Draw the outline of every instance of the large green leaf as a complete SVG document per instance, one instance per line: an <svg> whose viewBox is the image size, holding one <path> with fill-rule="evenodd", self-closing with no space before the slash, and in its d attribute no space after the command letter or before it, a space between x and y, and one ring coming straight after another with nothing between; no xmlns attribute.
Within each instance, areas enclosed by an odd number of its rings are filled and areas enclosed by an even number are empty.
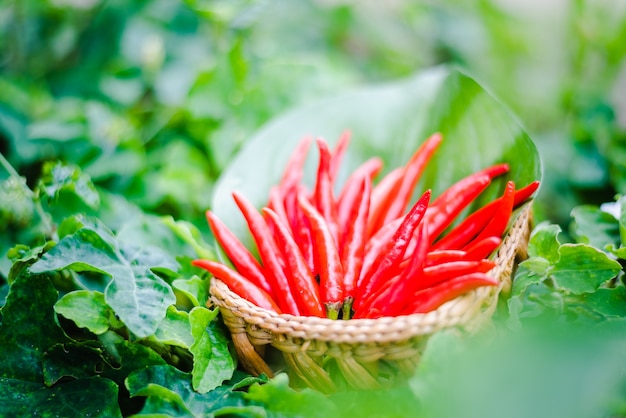
<svg viewBox="0 0 626 418"><path fill-rule="evenodd" d="M34 273L71 269L78 272L87 271L102 273L108 275L111 279L104 292L105 301L133 333L140 337L145 337L154 334L160 321L165 317L167 308L176 301L170 285L152 271L157 267L175 269L176 263L163 252L146 248L138 248L119 241L105 226L98 222L84 222L75 232L63 237L56 246L30 267L30 271Z"/></svg>
<svg viewBox="0 0 626 418"><path fill-rule="evenodd" d="M541 178L541 163L535 146L514 116L475 81L460 71L446 67L436 67L406 79L361 89L322 101L305 105L275 119L261 129L250 139L220 178L214 193L213 209L239 236L246 235L243 221L235 209L231 196L233 190L240 191L259 207L267 201L269 188L279 180L289 155L302 137L309 135L324 137L331 145L345 129L352 131L352 140L339 182L354 168L372 156L379 156L385 161L387 171L405 163L411 153L432 133L441 132L445 139L423 176L419 189L432 188L435 196L455 181L470 173L493 163L508 162L511 169L506 179L512 179L521 186ZM308 176L312 175L315 166L312 153L308 162ZM502 187L503 181L497 183L484 198L493 197L496 187Z"/></svg>

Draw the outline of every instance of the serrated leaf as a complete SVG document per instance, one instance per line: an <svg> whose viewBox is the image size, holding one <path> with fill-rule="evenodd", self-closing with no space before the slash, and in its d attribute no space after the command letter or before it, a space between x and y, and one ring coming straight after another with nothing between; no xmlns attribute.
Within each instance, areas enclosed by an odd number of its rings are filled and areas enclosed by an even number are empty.
<svg viewBox="0 0 626 418"><path fill-rule="evenodd" d="M353 169L367 159L376 156L383 158L386 172L405 163L407 159L427 137L436 132L442 132L444 139L424 174L418 187L420 191L431 188L434 197L461 177L497 162L507 162L510 166L510 172L494 184L475 205L480 205L500 192L506 180L513 179L520 187L540 178L541 171L539 155L531 140L508 110L467 75L457 70L439 66L398 81L364 88L295 109L271 121L254 134L220 177L215 189L212 209L242 240L248 235L245 223L236 208L231 195L233 190L238 190L258 207L266 204L270 187L279 181L288 157L298 142L306 135L323 137L332 145L347 128L352 131L351 144L338 180L339 185ZM312 151L307 164L307 179L311 181L316 167Z"/></svg>
<svg viewBox="0 0 626 418"><path fill-rule="evenodd" d="M191 375L183 372L169 365L152 366L132 373L126 380L126 386L132 396L143 396L147 397L146 405L137 416L144 416L154 413L163 413L168 412L170 416L185 417L190 416L194 417L205 416L221 416L220 411L226 411L232 408L238 408L240 413L246 416L254 416L249 413L255 410L245 401L243 392L237 392L226 386L221 386L210 392L203 394L197 392L192 388Z"/></svg>
<svg viewBox="0 0 626 418"><path fill-rule="evenodd" d="M0 346L2 350L0 357L0 377L10 378L43 384L43 369L42 362L47 349L57 343L67 341L63 332L56 322L53 306L57 299L58 294L47 277L43 275L32 275L20 274L12 284L5 305L2 309L2 322L0 326Z"/></svg>
<svg viewBox="0 0 626 418"><path fill-rule="evenodd" d="M105 301L104 295L100 292L84 290L80 290L71 292L63 296L54 306L55 312L74 322L79 328L86 328L95 334L101 334L105 332L109 329L110 323L109 318L115 314Z"/></svg>
<svg viewBox="0 0 626 418"><path fill-rule="evenodd" d="M515 274L511 291L512 295L517 295L521 293L530 285L542 282L547 276L547 274L551 266L547 260L539 257L532 257L519 264Z"/></svg>
<svg viewBox="0 0 626 418"><path fill-rule="evenodd" d="M191 331L191 327L188 313L186 312L177 310L174 305L167 308L166 317L160 322L154 336L156 340L164 344L173 345L185 348L189 348L193 344L194 340Z"/></svg>
<svg viewBox="0 0 626 418"><path fill-rule="evenodd" d="M228 339L223 331L215 321L218 313L217 309L211 310L201 307L195 307L189 314L191 329L194 340L190 350L194 356L194 363L192 372L194 389L202 394L214 389L232 377L235 367L234 360L228 349Z"/></svg>
<svg viewBox="0 0 626 418"><path fill-rule="evenodd" d="M529 241L528 252L530 257L539 257L544 259L550 263L556 263L560 257L559 250L561 244L558 239L558 236L562 229L557 225L544 223L536 226L533 230Z"/></svg>
<svg viewBox="0 0 626 418"><path fill-rule="evenodd" d="M582 205L573 209L571 213L573 220L571 227L571 233L577 242L587 244L600 249L604 249L609 246L614 246L619 245L620 241L619 233L620 234L618 221L613 215L601 210L597 206L587 205Z"/></svg>
<svg viewBox="0 0 626 418"><path fill-rule="evenodd" d="M620 264L616 261L611 259L603 252L590 246L583 244L564 244L559 248L560 257L558 262L554 264L550 274L557 286L576 294L580 294L594 291L607 281L615 277L622 269Z"/></svg>
<svg viewBox="0 0 626 418"><path fill-rule="evenodd" d="M168 306L175 302L173 291L165 281L153 273L151 269L168 262L141 250L129 249L119 245L110 231L96 222L95 226L86 224L75 232L62 238L56 246L29 268L32 273L70 269L78 272L89 271L99 272L112 277L104 293L106 302L130 330L139 337L146 337L154 333L160 321L164 318Z"/></svg>
<svg viewBox="0 0 626 418"><path fill-rule="evenodd" d="M82 418L87 416L92 417L114 418L123 416L116 401L118 394L118 386L113 382L107 379L93 378L74 380L61 383L49 388L39 384L30 383L19 380L4 378L0 378L0 396L3 400L0 404L0 416L7 417L47 417Z"/></svg>

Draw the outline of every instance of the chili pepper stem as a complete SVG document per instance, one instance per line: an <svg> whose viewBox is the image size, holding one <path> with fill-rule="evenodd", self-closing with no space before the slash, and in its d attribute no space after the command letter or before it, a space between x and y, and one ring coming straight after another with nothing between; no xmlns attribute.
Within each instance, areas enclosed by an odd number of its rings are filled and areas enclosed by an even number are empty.
<svg viewBox="0 0 626 418"><path fill-rule="evenodd" d="M342 307L342 319L344 320L348 320L351 318L352 312L352 307L354 300L352 296L347 296L344 300Z"/></svg>
<svg viewBox="0 0 626 418"><path fill-rule="evenodd" d="M342 303L340 302L328 302L324 304L325 306L326 312L326 316L328 319L337 320L339 317L339 313L342 309Z"/></svg>

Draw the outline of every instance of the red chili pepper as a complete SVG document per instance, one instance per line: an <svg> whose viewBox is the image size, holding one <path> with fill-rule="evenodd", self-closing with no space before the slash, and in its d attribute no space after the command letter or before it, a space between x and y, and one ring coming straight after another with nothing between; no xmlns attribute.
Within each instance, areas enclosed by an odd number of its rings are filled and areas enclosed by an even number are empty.
<svg viewBox="0 0 626 418"><path fill-rule="evenodd" d="M283 312L298 315L300 314L298 307L288 280L277 255L278 251L276 244L271 236L270 229L262 216L244 196L235 191L233 196L247 223L259 251L259 254L273 289L276 301Z"/></svg>
<svg viewBox="0 0 626 418"><path fill-rule="evenodd" d="M499 164L480 171L470 175L453 184L434 200L426 215L426 219L430 226L429 233L431 240L435 240L454 220L460 213L466 207L490 184L491 179L508 171L508 164Z"/></svg>
<svg viewBox="0 0 626 418"><path fill-rule="evenodd" d="M379 255L366 276L363 276L355 298L355 309L359 309L359 305L372 294L377 291L384 279L389 277L389 271L400 263L405 253L411 239L417 227L423 218L429 203L431 192L427 190L408 213L384 251Z"/></svg>
<svg viewBox="0 0 626 418"><path fill-rule="evenodd" d="M426 166L439 146L444 137L439 133L435 133L428 138L417 150L406 165L404 171L400 186L385 215L382 223L385 224L401 216L405 211L411 199L412 194Z"/></svg>
<svg viewBox="0 0 626 418"><path fill-rule="evenodd" d="M282 189L289 189L298 185L302 179L303 173L303 168L312 139L311 137L305 137L299 142L294 150L291 154L280 182L278 186Z"/></svg>
<svg viewBox="0 0 626 418"><path fill-rule="evenodd" d="M327 317L333 319L337 319L344 299L342 282L344 274L340 258L335 242L334 238L323 216L308 202L303 194L298 195L298 202L310 224L314 245L314 256L318 270L320 285L321 299L326 309Z"/></svg>
<svg viewBox="0 0 626 418"><path fill-rule="evenodd" d="M474 260L483 259L487 257L499 246L502 241L501 238L492 236L479 241L474 241L465 247L466 257L469 260Z"/></svg>
<svg viewBox="0 0 626 418"><path fill-rule="evenodd" d="M322 215L327 223L336 243L338 244L337 219L337 209L333 193L333 187L330 176L330 164L332 156L326 142L318 138L316 140L319 150L320 156L314 192L313 197L313 201L316 208Z"/></svg>
<svg viewBox="0 0 626 418"><path fill-rule="evenodd" d="M351 221L346 226L345 238L341 248L341 261L344 273L343 282L344 293L343 314L343 319L349 319L357 280L361 272L365 250L367 223L371 193L371 183L369 179L363 178L362 182L359 188L360 201L353 208L351 216Z"/></svg>
<svg viewBox="0 0 626 418"><path fill-rule="evenodd" d="M362 178L367 178L371 182L373 182L383 166L382 159L375 157L368 160L357 168L347 179L337 200L338 210L338 224L343 227L349 222L349 215L354 204L353 202L358 199L358 186L360 183Z"/></svg>
<svg viewBox="0 0 626 418"><path fill-rule="evenodd" d="M455 261L427 267L424 268L420 277L414 279L416 283L415 289L418 290L425 289L436 285L440 283L448 281L453 278L475 272L485 273L495 267L495 262L488 260L479 260L477 261Z"/></svg>
<svg viewBox="0 0 626 418"><path fill-rule="evenodd" d="M401 185L402 179L405 171L403 167L399 167L390 172L373 188L372 193L370 212L368 223L368 236L375 234L383 225L383 221L387 212Z"/></svg>
<svg viewBox="0 0 626 418"><path fill-rule="evenodd" d="M421 275L426 260L429 243L427 234L428 226L422 223L418 227L415 237L418 242L416 251L411 258L408 266L399 275L392 278L382 285L380 290L365 300L357 312L355 312L355 318L376 318L384 316L396 316L403 310L408 303L408 296L414 294L417 289L418 282L415 278Z"/></svg>
<svg viewBox="0 0 626 418"><path fill-rule="evenodd" d="M234 266L242 275L269 294L273 296L273 290L269 283L265 273L257 260L250 252L228 228L220 219L211 212L207 210L206 215L210 227L215 237Z"/></svg>
<svg viewBox="0 0 626 418"><path fill-rule="evenodd" d="M480 241L485 238L492 236L501 237L504 233L508 225L512 213L514 202L515 185L512 181L508 181L502 199L499 203L492 219L486 225L475 238L476 241Z"/></svg>
<svg viewBox="0 0 626 418"><path fill-rule="evenodd" d="M341 135L331 155L332 155L330 162L329 173L330 180L333 185L339 173L341 163L345 154L351 138L351 131L344 131Z"/></svg>
<svg viewBox="0 0 626 418"><path fill-rule="evenodd" d="M264 309L270 310L279 314L282 312L270 295L260 288L235 271L222 264L208 260L200 259L192 261L193 265L204 269L208 271L216 277L221 280L234 292L241 297Z"/></svg>
<svg viewBox="0 0 626 418"><path fill-rule="evenodd" d="M466 257L466 252L459 250L433 250L430 248L425 261L425 266L430 266L444 263L454 261L463 261Z"/></svg>
<svg viewBox="0 0 626 418"><path fill-rule="evenodd" d="M466 275L457 277L445 282L439 284L433 287L422 290L415 293L410 304L405 309L402 313L406 315L420 313L425 313L430 312L438 308L445 303L479 287L486 286L495 286L499 283L484 273L471 273Z"/></svg>
<svg viewBox="0 0 626 418"><path fill-rule="evenodd" d="M433 244L432 250L447 249L459 249L464 247L482 231L494 215L503 198L501 196L471 214L444 236ZM515 192L513 205L517 206L530 197L537 189L539 185L538 180Z"/></svg>
<svg viewBox="0 0 626 418"><path fill-rule="evenodd" d="M320 296L319 287L308 266L297 244L291 235L288 227L275 211L265 207L262 211L274 223L276 234L276 241L280 248L286 267L288 278L291 278L291 283L292 289L296 289L295 296L300 312L305 315L324 317L324 310L320 301Z"/></svg>

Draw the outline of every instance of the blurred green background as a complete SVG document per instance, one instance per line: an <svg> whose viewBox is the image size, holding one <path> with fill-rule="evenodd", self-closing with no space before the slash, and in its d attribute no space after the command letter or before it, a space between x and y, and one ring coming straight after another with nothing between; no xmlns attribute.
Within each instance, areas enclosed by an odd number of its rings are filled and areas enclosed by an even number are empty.
<svg viewBox="0 0 626 418"><path fill-rule="evenodd" d="M397 79L440 63L453 63L463 68L513 110L538 145L544 163L544 182L537 204L537 218L565 224L575 204L610 201L626 187L626 2L603 0L516 1L512 0L453 1L319 1L97 0L10 0L0 3L0 151L32 186L40 178L44 162L57 159L79 166L101 189L124 196L148 212L171 215L201 224L204 210L209 207L213 183L244 141L267 120L289 108L362 85ZM7 208L11 189L4 185L4 217L16 208ZM8 177L6 170L0 169L0 179Z"/></svg>

